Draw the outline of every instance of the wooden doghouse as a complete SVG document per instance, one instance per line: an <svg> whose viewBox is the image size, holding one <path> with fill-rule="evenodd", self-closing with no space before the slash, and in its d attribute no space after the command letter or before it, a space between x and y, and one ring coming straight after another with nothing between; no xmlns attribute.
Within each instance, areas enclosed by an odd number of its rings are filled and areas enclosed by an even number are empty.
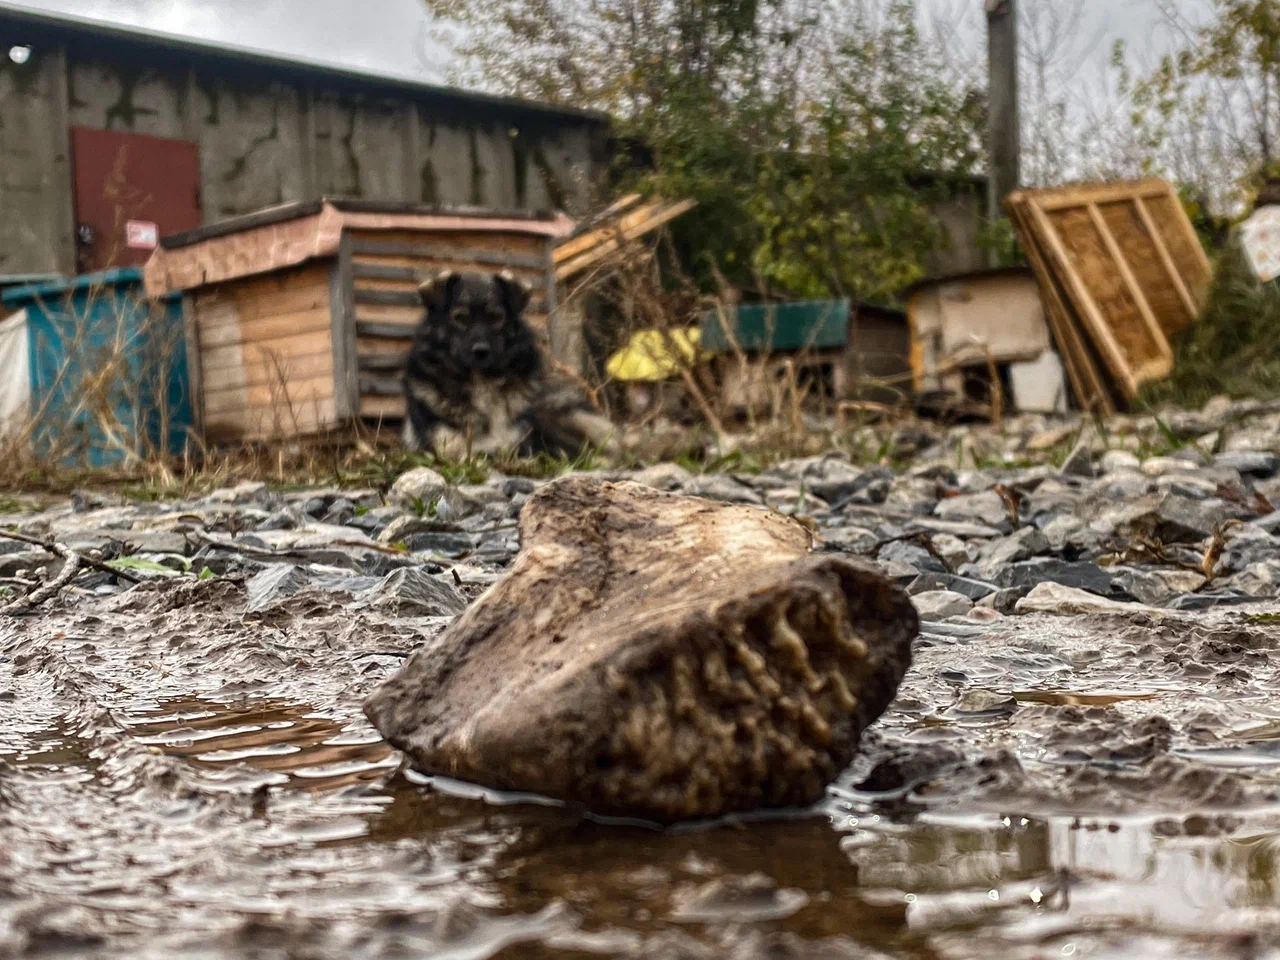
<svg viewBox="0 0 1280 960"><path fill-rule="evenodd" d="M152 296L183 292L196 424L210 443L224 443L312 435L361 419L374 422L399 421L405 414L400 377L411 338L422 313L417 284L443 269L493 271L510 270L536 291L527 318L546 338L556 295L552 248L574 225L561 216L513 214L328 199L287 205L164 239L146 268L146 287Z"/></svg>
<svg viewBox="0 0 1280 960"><path fill-rule="evenodd" d="M1067 390L1053 345L1039 286L1032 270L1014 267L922 280L903 292L911 334L911 364L915 388L919 394L944 394L960 399L972 394L976 385L986 397L993 370L1011 394L1015 409L1031 412L1053 412L1062 408Z"/></svg>

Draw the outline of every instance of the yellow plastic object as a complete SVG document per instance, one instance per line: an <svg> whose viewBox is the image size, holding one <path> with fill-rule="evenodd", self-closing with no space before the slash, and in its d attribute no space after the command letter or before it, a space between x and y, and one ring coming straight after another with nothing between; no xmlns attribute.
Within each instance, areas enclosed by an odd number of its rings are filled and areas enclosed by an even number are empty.
<svg viewBox="0 0 1280 960"><path fill-rule="evenodd" d="M625 382L654 382L664 380L678 373L681 367L697 363L703 357L700 348L701 330L697 328L663 331L651 329L636 333L628 345L610 358L606 368L610 378Z"/></svg>

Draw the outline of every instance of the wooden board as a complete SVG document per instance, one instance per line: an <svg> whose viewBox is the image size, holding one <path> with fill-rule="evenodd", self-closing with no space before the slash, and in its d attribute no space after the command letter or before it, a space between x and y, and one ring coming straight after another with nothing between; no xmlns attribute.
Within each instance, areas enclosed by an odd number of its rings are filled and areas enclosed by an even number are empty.
<svg viewBox="0 0 1280 960"><path fill-rule="evenodd" d="M1126 183L1084 185L1060 189L1021 191L1011 196L1008 204L1025 251L1043 262L1035 269L1042 288L1059 288L1070 322L1055 305L1053 321L1065 343L1063 353L1074 388L1098 398L1082 347L1090 347L1102 360L1100 375L1111 386L1101 393L1115 393L1128 402L1136 397L1143 383L1167 376L1174 364L1170 338L1194 321L1202 308L1211 278L1208 260L1172 187L1161 180L1148 180ZM1081 345L1070 344L1073 330L1081 336Z"/></svg>
<svg viewBox="0 0 1280 960"><path fill-rule="evenodd" d="M553 255L557 280L564 280L574 276L601 261L620 249L626 243L636 240L684 214L696 206L696 200L686 200L675 203L654 203L628 214L617 222L570 241L557 247Z"/></svg>

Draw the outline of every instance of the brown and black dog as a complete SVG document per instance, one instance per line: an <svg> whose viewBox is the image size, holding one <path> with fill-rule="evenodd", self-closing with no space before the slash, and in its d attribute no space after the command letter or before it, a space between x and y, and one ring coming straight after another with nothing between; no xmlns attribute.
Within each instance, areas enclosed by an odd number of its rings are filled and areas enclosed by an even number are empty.
<svg viewBox="0 0 1280 960"><path fill-rule="evenodd" d="M534 333L523 316L532 292L510 273L488 274L447 271L421 285L419 290L425 309L410 351L404 382L408 413L404 438L407 446L452 458L472 454L499 454L576 456L589 445L616 454L615 424L595 412L576 389L551 381Z"/></svg>

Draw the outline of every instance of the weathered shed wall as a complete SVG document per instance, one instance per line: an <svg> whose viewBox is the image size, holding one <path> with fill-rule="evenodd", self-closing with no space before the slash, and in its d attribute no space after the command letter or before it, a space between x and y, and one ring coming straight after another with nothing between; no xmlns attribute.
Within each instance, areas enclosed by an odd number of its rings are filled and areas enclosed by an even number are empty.
<svg viewBox="0 0 1280 960"><path fill-rule="evenodd" d="M0 59L0 274L75 271L75 244L68 130L72 126L125 131L198 143L201 157L201 199L206 224L285 202L329 195L449 206L470 205L499 209L585 209L595 171L602 125L591 117L498 100L473 99L403 83L365 83L337 73L330 82L323 71L223 62L138 41L8 30L0 16L0 39L35 36L30 60L23 65Z"/></svg>
<svg viewBox="0 0 1280 960"><path fill-rule="evenodd" d="M36 273L69 273L75 254L68 125L57 118L66 116L66 73L61 53L54 51L20 68L7 56L0 56L0 275Z"/></svg>

